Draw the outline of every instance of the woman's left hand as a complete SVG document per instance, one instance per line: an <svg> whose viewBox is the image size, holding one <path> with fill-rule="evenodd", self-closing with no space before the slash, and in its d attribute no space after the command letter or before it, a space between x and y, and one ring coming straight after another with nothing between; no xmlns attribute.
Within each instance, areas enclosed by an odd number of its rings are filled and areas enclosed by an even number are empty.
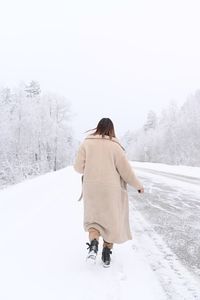
<svg viewBox="0 0 200 300"><path fill-rule="evenodd" d="M138 193L144 193L144 187L143 187L139 189L138 188Z"/></svg>

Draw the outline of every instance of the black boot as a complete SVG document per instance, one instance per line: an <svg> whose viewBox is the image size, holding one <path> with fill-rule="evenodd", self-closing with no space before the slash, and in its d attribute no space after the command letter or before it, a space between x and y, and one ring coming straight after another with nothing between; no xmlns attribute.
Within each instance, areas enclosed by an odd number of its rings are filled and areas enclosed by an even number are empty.
<svg viewBox="0 0 200 300"><path fill-rule="evenodd" d="M85 244L88 245L89 253L88 251L87 259L89 259L95 261L98 251L98 246L99 242L96 239L92 240L90 244L88 243Z"/></svg>
<svg viewBox="0 0 200 300"><path fill-rule="evenodd" d="M108 267L110 266L111 258L110 254L112 254L112 252L106 245L103 249L102 253L102 257L103 265L104 267Z"/></svg>

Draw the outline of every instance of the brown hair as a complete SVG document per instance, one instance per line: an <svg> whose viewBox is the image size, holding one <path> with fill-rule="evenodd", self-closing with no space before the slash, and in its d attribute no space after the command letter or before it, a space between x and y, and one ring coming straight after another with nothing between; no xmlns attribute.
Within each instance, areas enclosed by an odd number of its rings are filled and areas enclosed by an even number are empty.
<svg viewBox="0 0 200 300"><path fill-rule="evenodd" d="M95 130L96 131L92 134L95 135L102 135L102 138L106 135L110 137L111 140L114 137L116 137L113 123L111 120L112 119L106 118L102 118L99 122L96 128L95 128L91 130Z"/></svg>

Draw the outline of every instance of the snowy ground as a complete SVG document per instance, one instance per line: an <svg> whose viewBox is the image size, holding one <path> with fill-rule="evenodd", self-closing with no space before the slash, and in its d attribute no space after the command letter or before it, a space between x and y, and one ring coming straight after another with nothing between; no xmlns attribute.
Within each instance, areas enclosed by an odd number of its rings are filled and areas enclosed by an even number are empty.
<svg viewBox="0 0 200 300"><path fill-rule="evenodd" d="M182 181L185 179L190 182L190 180L200 184L200 167L194 167L178 165L170 165L158 163L140 162L135 162L137 161L133 162L132 163L134 167L136 167L141 170L150 172L154 174L165 175L170 178L173 178L180 179L180 176ZM176 175L178 176L176 178L175 174Z"/></svg>
<svg viewBox="0 0 200 300"><path fill-rule="evenodd" d="M169 166L161 164L138 163L133 162L136 171L143 182L146 191L142 199L135 194L132 188L128 189L131 202L131 207L133 211L131 215L134 219L132 223L135 227L136 237L136 241L139 241L140 251L142 249L148 260L158 277L164 289L171 299L200 299L200 168L193 168L195 172L192 172L192 167L185 167ZM147 246L149 240L150 246ZM154 251L152 251L154 244Z"/></svg>
<svg viewBox="0 0 200 300"><path fill-rule="evenodd" d="M150 300L162 300L166 299L181 300L200 299L200 280L192 274L193 270L197 275L198 264L194 263L195 268L189 269L187 263L170 244L167 240L176 240L176 237L168 237L165 230L158 230L161 223L167 228L167 218L175 213L177 223L172 223L171 232L181 229L178 221L181 217L180 208L182 203L185 212L182 217L190 221L193 227L199 229L198 211L200 203L193 190L185 190L180 188L180 182L176 184L177 180L168 178L166 183L166 177L137 169L137 173L144 182L147 194L140 195L130 188L130 216L134 238L133 240L122 245L116 245L113 250L113 260L111 269L104 269L101 264L100 252L96 266L88 266L85 261L87 236L82 227L82 203L77 201L80 193L80 177L69 167L60 171L35 178L0 191L0 300L32 300L60 299L89 300L107 299L121 300L125 299ZM182 190L185 195L190 195L191 201L181 201ZM161 211L164 213L157 218L157 211ZM192 235L192 231L185 231L186 235ZM174 185L168 181L172 180ZM169 212L172 206L172 213Z"/></svg>

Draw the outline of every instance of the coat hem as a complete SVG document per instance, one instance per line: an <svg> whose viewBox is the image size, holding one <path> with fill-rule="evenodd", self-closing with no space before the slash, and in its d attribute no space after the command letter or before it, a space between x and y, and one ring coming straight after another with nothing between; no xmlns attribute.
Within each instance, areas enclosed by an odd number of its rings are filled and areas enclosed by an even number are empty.
<svg viewBox="0 0 200 300"><path fill-rule="evenodd" d="M85 224L84 229L87 233L91 227L92 228L93 228L99 231L100 232L100 236L104 239L103 240L109 243L120 244L124 243L130 240L132 240L132 235L131 233L126 236L128 237L121 239L110 239L109 236L107 236L104 232L104 231L100 225L94 223L90 223L92 224L86 226Z"/></svg>

